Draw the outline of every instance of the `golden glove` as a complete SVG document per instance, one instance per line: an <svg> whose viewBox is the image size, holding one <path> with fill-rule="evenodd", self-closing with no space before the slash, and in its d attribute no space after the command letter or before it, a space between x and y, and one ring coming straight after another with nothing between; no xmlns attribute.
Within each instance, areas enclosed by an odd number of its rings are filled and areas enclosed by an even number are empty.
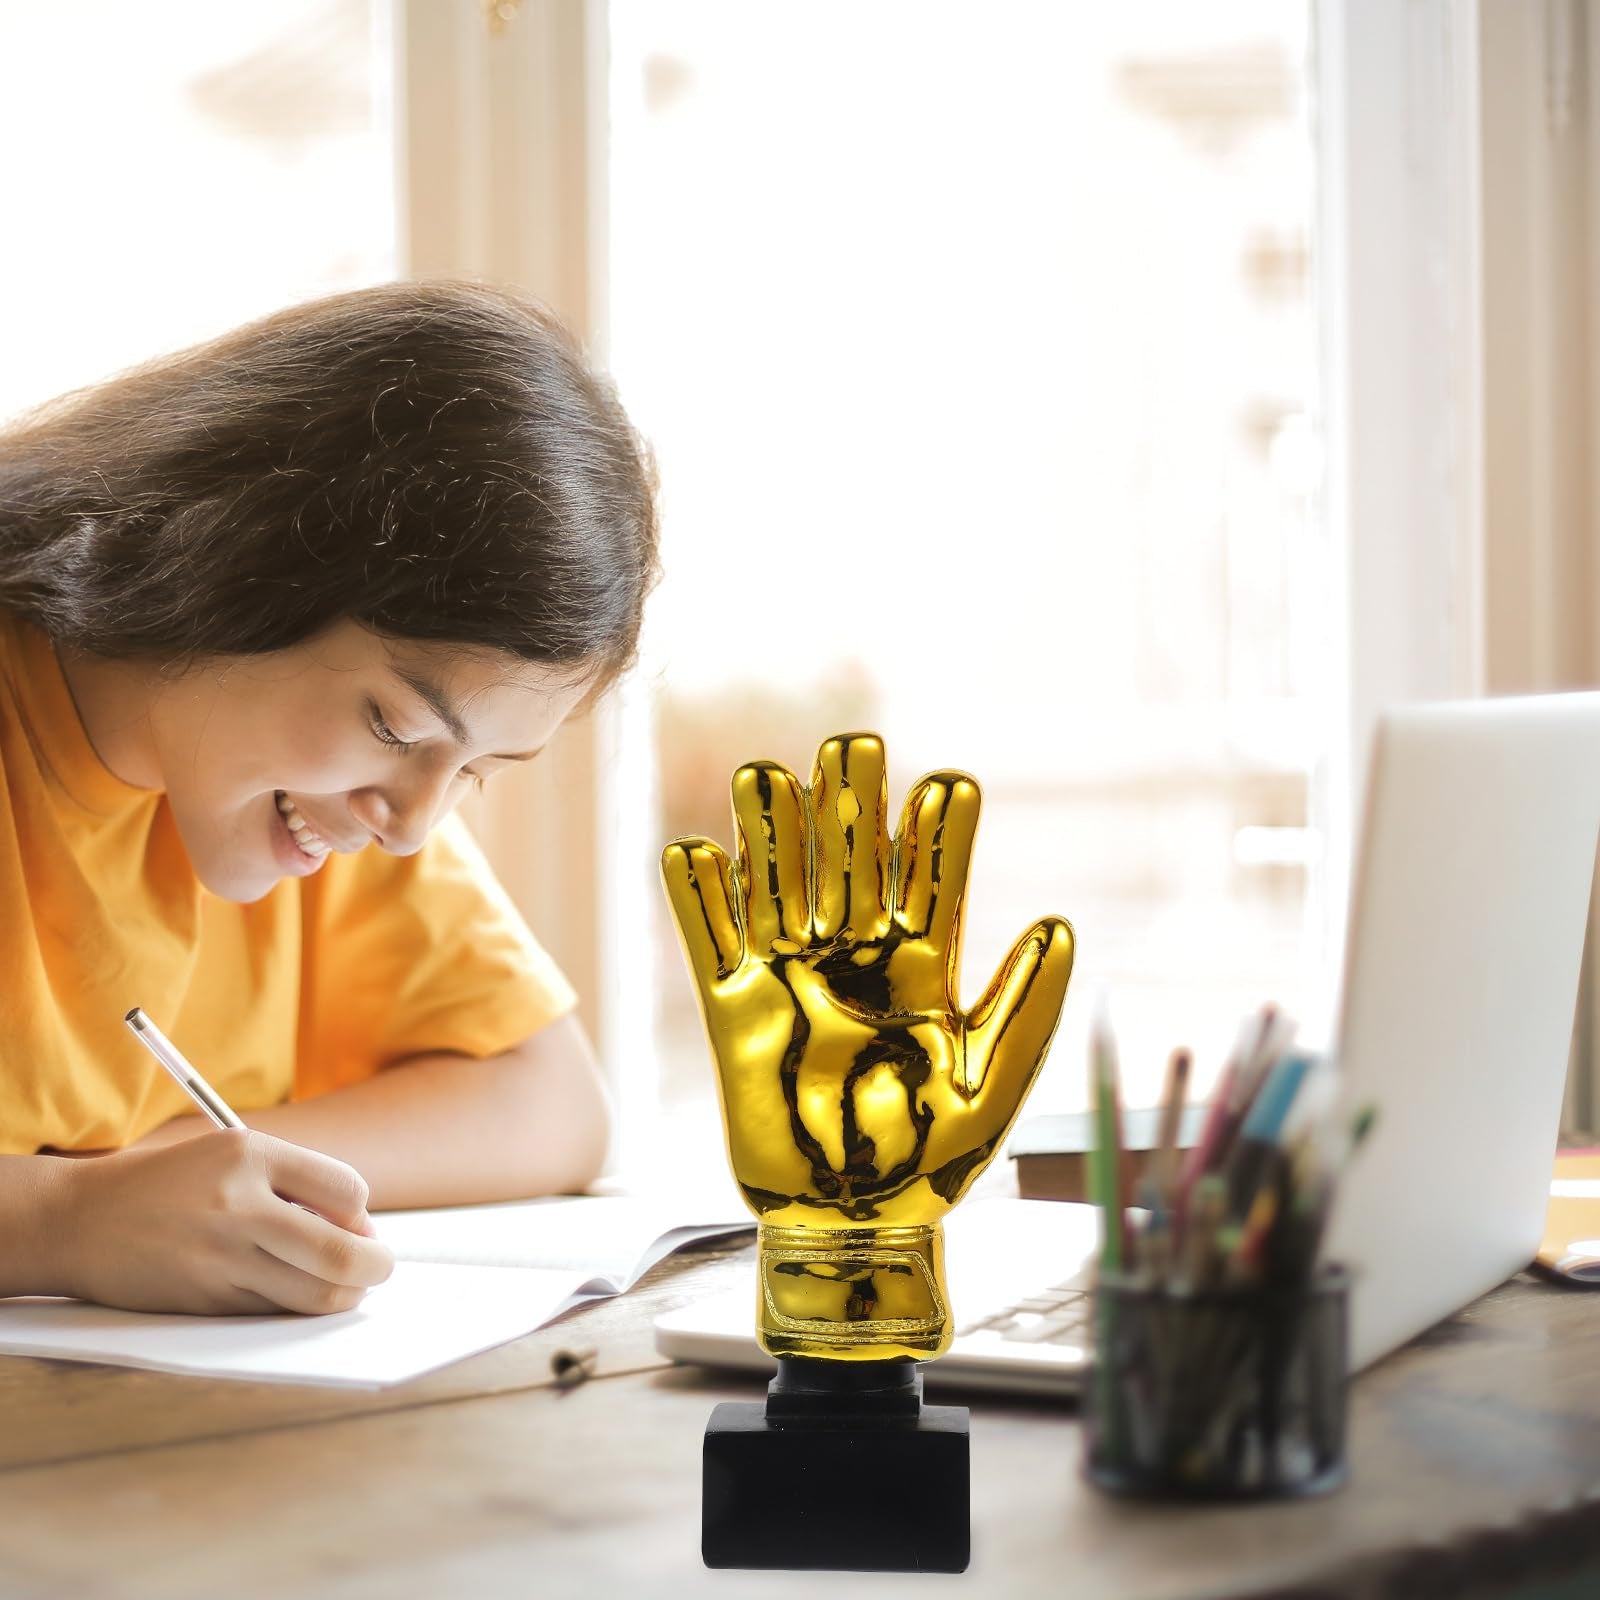
<svg viewBox="0 0 1600 1600"><path fill-rule="evenodd" d="M1059 1018L1073 962L1074 938L1066 920L1044 917L1022 935L971 1012L962 1012L956 992L965 887L980 805L979 786L962 772L933 772L914 785L890 840L884 744L872 733L829 738L819 751L809 788L777 762L747 763L731 779L738 863L711 840L680 838L663 852L663 877L714 1054L732 1170L759 1223L758 1333L771 1354L845 1360L936 1357L949 1347L951 1332L939 1219L957 1203L999 1148L1039 1070Z"/></svg>

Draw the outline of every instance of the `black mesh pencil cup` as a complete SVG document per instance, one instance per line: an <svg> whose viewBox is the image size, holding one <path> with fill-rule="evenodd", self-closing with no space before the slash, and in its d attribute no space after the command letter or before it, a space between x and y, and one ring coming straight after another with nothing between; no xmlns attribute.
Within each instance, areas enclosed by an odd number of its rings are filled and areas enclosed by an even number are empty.
<svg viewBox="0 0 1600 1600"><path fill-rule="evenodd" d="M1240 1499L1313 1494L1338 1486L1345 1474L1348 1275L1329 1266L1303 1285L1179 1290L1106 1274L1093 1292L1094 1357L1084 1393L1085 1470L1092 1482L1112 1492L1163 1498Z"/></svg>

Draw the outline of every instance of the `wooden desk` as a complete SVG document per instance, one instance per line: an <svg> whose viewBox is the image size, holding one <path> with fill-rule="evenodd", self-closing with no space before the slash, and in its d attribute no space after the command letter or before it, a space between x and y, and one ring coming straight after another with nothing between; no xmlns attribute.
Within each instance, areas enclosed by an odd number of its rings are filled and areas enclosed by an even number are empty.
<svg viewBox="0 0 1600 1600"><path fill-rule="evenodd" d="M707 1572L698 1561L700 1437L711 1404L725 1398L760 1398L760 1382L660 1367L649 1342L650 1316L722 1280L732 1265L724 1255L664 1265L637 1292L414 1384L372 1395L220 1382L14 1358L0 1359L0 1597L297 1596L438 1600L469 1596L899 1596L964 1584L972 1594L1079 1600L1157 1600L1210 1595L1379 1596L1401 1600L1470 1592L1569 1600L1600 1595L1600 1298L1516 1279L1364 1376L1354 1391L1351 1483L1327 1499L1247 1509L1189 1510L1111 1502L1080 1481L1076 1418L1063 1407L973 1399L973 1562L966 1577ZM600 1376L567 1389L552 1386L552 1357L584 1344L597 1348ZM1469 1589L1467 1573L1494 1581Z"/></svg>

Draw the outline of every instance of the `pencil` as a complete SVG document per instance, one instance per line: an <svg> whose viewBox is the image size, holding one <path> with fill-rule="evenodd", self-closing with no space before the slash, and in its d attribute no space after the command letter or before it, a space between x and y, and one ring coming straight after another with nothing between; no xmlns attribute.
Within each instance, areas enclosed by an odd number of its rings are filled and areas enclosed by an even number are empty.
<svg viewBox="0 0 1600 1600"><path fill-rule="evenodd" d="M1218 1236L1226 1211L1226 1186L1221 1174L1204 1174L1196 1183L1183 1242L1184 1278L1191 1291L1205 1289L1212 1283L1219 1244Z"/></svg>
<svg viewBox="0 0 1600 1600"><path fill-rule="evenodd" d="M1257 1191L1242 1226L1238 1243L1227 1264L1229 1280L1240 1284L1254 1281L1262 1271L1268 1239L1278 1216L1279 1194L1276 1184L1265 1182Z"/></svg>
<svg viewBox="0 0 1600 1600"><path fill-rule="evenodd" d="M1270 1067L1242 1125L1224 1168L1229 1184L1230 1205L1239 1213L1247 1209L1277 1148L1284 1122L1303 1081L1314 1065L1314 1058L1303 1052L1283 1055Z"/></svg>
<svg viewBox="0 0 1600 1600"><path fill-rule="evenodd" d="M1163 1210L1170 1212L1175 1204L1178 1175L1178 1137L1186 1096L1188 1078L1192 1060L1191 1053L1182 1047L1173 1051L1169 1059L1163 1093L1162 1110L1154 1168L1156 1188Z"/></svg>
<svg viewBox="0 0 1600 1600"><path fill-rule="evenodd" d="M1323 1155L1313 1134L1305 1140L1304 1172L1296 1186L1292 1197L1291 1240L1295 1267L1304 1276L1309 1276L1314 1268L1338 1181L1344 1169L1370 1133L1377 1119L1377 1107L1369 1102L1358 1109L1331 1155Z"/></svg>
<svg viewBox="0 0 1600 1600"><path fill-rule="evenodd" d="M126 1013L124 1020L134 1035L163 1066L217 1127L227 1129L243 1129L246 1125L140 1008L136 1005Z"/></svg>
<svg viewBox="0 0 1600 1600"><path fill-rule="evenodd" d="M1109 1020L1103 1005L1095 1015L1091 1036L1091 1081L1096 1135L1091 1170L1092 1192L1102 1217L1101 1270L1116 1272L1123 1266L1126 1254L1125 1222L1116 1050Z"/></svg>
<svg viewBox="0 0 1600 1600"><path fill-rule="evenodd" d="M1185 1226L1195 1185L1208 1169L1219 1146L1228 1115L1228 1108L1238 1070L1238 1059L1235 1055L1226 1062L1214 1087L1200 1135L1181 1165L1173 1205L1175 1227L1180 1230Z"/></svg>

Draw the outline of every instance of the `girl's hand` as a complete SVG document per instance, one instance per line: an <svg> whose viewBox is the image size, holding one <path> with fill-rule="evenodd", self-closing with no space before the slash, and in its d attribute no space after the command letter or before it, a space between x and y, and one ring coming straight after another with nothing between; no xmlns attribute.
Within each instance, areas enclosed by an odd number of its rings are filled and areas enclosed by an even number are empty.
<svg viewBox="0 0 1600 1600"><path fill-rule="evenodd" d="M215 1131L215 1125L206 1117L197 1113L183 1113L175 1116L165 1123L159 1125L125 1148L134 1149L149 1149L166 1147Z"/></svg>
<svg viewBox="0 0 1600 1600"><path fill-rule="evenodd" d="M65 1291L84 1299L135 1310L198 1313L336 1312L355 1308L368 1289L388 1279L394 1264L390 1250L371 1235L365 1180L349 1165L282 1140L249 1130L214 1130L169 1146L127 1149L72 1167L60 1234Z"/></svg>

